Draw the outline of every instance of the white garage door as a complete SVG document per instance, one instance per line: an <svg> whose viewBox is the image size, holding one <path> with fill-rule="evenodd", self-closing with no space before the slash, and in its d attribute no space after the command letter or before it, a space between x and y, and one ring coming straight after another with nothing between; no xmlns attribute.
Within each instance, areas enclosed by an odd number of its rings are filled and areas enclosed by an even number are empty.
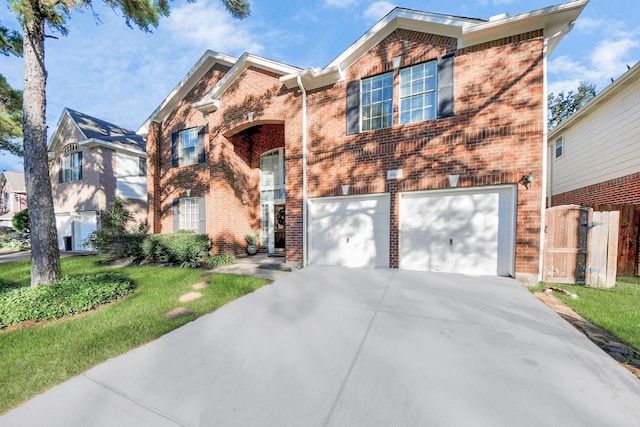
<svg viewBox="0 0 640 427"><path fill-rule="evenodd" d="M352 196L310 199L309 204L309 264L338 265L353 267L389 268L389 197L387 193L382 195Z"/></svg>
<svg viewBox="0 0 640 427"><path fill-rule="evenodd" d="M402 193L400 199L399 267L405 269L491 275L514 276L515 224L515 196L516 186L502 186L469 188L452 190Z"/></svg>
<svg viewBox="0 0 640 427"><path fill-rule="evenodd" d="M87 239L90 233L97 229L97 217L95 211L88 211L84 212L79 212L75 215L73 223L73 251L84 251L91 249L82 245Z"/></svg>
<svg viewBox="0 0 640 427"><path fill-rule="evenodd" d="M71 218L71 216L67 214L68 215L56 215L56 224L59 250L65 250L64 237L72 237L72 232L73 224Z"/></svg>

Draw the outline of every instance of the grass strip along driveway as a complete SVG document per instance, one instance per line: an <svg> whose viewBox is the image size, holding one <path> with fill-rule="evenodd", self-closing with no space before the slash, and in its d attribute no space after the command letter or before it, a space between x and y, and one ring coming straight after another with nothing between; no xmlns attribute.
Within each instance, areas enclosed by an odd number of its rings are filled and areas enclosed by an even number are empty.
<svg viewBox="0 0 640 427"><path fill-rule="evenodd" d="M1 414L51 387L79 374L104 361L150 341L194 319L259 288L269 282L260 278L222 274L209 274L204 270L145 266L133 266L117 269L118 273L123 275L136 285L136 290L124 299L101 307L93 311L56 321L39 323L0 330L0 414ZM62 275L74 275L113 271L112 267L95 264L99 257L73 257L61 259ZM3 264L0 270L0 282L10 283L14 286L29 286L30 261ZM193 291L192 286L205 281L209 286L198 290L203 296L197 299L182 303L178 301L180 296ZM183 307L193 310L193 314L169 321L164 314L178 307Z"/></svg>
<svg viewBox="0 0 640 427"><path fill-rule="evenodd" d="M578 298L574 299L568 296L560 294L553 294L586 319L609 332L639 352L640 351L640 277L618 277L615 287L608 289L596 288L577 285L541 284L541 286L550 286L563 289L576 294Z"/></svg>

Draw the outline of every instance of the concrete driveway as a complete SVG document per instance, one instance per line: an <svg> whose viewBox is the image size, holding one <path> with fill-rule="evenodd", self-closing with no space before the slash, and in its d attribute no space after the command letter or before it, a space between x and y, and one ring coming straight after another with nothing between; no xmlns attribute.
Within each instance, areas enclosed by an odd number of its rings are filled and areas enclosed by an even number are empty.
<svg viewBox="0 0 640 427"><path fill-rule="evenodd" d="M512 279L495 277L481 278L460 275L388 270L368 270L313 266L287 275L282 279L127 354L111 360L39 396L0 418L0 425L19 426L372 426L640 426L640 382Z"/></svg>

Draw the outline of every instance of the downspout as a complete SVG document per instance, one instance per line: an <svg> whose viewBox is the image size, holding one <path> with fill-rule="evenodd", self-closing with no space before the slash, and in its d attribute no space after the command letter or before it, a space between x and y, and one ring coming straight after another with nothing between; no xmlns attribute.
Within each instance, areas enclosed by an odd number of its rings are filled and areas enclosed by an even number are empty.
<svg viewBox="0 0 640 427"><path fill-rule="evenodd" d="M302 182L302 233L303 259L302 266L303 268L307 266L307 204L307 138L307 94L302 82L300 74L297 77L297 82L302 94Z"/></svg>

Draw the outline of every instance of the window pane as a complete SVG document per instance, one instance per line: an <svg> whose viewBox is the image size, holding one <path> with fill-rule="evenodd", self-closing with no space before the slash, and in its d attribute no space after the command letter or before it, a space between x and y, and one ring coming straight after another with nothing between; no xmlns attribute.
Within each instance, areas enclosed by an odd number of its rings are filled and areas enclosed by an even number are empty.
<svg viewBox="0 0 640 427"><path fill-rule="evenodd" d="M196 127L191 129L186 130L179 132L180 154L180 165L187 165L194 164L198 163L198 155L197 151L198 143L198 136Z"/></svg>
<svg viewBox="0 0 640 427"><path fill-rule="evenodd" d="M188 198L181 198L179 202L180 230L199 231L199 198L195 197L190 197Z"/></svg>
<svg viewBox="0 0 640 427"><path fill-rule="evenodd" d="M390 127L392 123L393 95L393 72L377 76L362 80L361 109L361 130L364 131L383 128L381 127Z"/></svg>
<svg viewBox="0 0 640 427"><path fill-rule="evenodd" d="M401 78L400 84L401 88L400 93L400 115L402 124L407 123L431 119L435 118L435 110L437 81L436 76L437 64L435 60L427 63L421 64L401 70L400 74Z"/></svg>

